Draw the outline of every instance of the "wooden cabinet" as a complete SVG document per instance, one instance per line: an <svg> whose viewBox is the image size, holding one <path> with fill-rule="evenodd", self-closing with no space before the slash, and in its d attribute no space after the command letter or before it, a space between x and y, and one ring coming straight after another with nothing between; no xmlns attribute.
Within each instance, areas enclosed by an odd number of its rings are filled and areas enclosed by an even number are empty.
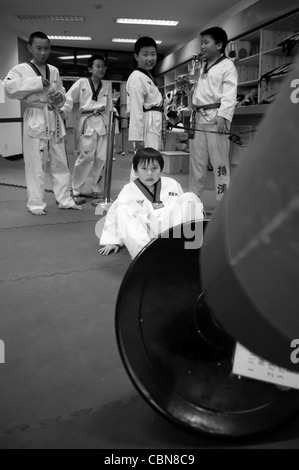
<svg viewBox="0 0 299 470"><path fill-rule="evenodd" d="M266 104L271 102L280 89L282 81L288 70L288 65L292 64L295 48L288 54L288 50L284 52L281 43L294 34L299 31L299 11L281 19L275 21L261 28L234 41L236 56L235 64L237 68L239 77L239 84L238 91L240 95L244 95L244 100L243 105L249 104L255 96L256 100L255 104ZM277 74L272 74L275 69Z"/></svg>
<svg viewBox="0 0 299 470"><path fill-rule="evenodd" d="M281 43L291 36L299 32L299 8L297 11L266 24L264 26L236 38L231 38L226 52L229 56L232 50L235 56L234 62L238 72L238 93L240 100L237 105L232 125L232 133L245 132L241 136L244 145L240 146L231 144L231 164L236 165L240 162L258 127L264 115L268 110L280 89L282 82L286 75L287 71L291 66L295 52L295 47L291 50L286 47L282 47ZM189 61L165 73L159 77L159 86L164 97L170 97L169 92L177 96L180 86L177 80L180 75L190 73L193 65L191 57ZM179 108L184 109L183 113L185 125L189 125L189 120L191 109L191 97L186 96L181 99L179 98L175 104L179 103ZM272 74L275 68L277 74Z"/></svg>
<svg viewBox="0 0 299 470"><path fill-rule="evenodd" d="M273 22L261 28L234 41L234 46L236 53L235 64L237 68L239 77L238 94L244 96L244 100L239 102L236 108L231 131L236 134L252 130L250 134L241 134L243 145L239 146L235 144L231 144L230 159L232 165L238 165L246 154L246 150L260 124L263 117L279 92L282 82L291 66L296 48L291 50L282 47L281 43L299 31L299 11Z"/></svg>
<svg viewBox="0 0 299 470"><path fill-rule="evenodd" d="M279 91L285 73L278 74L267 79L262 79L266 74L281 66L286 66L292 63L294 55L295 48L288 54L286 50L285 52L280 44L288 38L298 32L299 34L299 10L287 16L276 20L264 26L241 37L231 39L227 49L227 55L232 47L236 54L235 63L238 73L239 80L238 93L246 95L251 91L256 91L256 104L266 104L269 99ZM192 67L192 59L189 61L163 74L158 77L160 89L165 98L169 92L175 93L179 90L179 85L177 80L180 75L189 73ZM190 106L190 101L186 97L182 103L188 108Z"/></svg>

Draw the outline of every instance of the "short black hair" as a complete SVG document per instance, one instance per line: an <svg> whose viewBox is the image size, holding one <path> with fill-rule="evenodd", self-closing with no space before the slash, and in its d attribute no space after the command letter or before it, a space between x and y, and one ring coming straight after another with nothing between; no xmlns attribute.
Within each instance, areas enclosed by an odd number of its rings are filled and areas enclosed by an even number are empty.
<svg viewBox="0 0 299 470"><path fill-rule="evenodd" d="M92 68L93 65L96 60L100 60L104 62L104 63L106 67L106 62L105 58L101 55L96 54L94 55L88 59L88 68Z"/></svg>
<svg viewBox="0 0 299 470"><path fill-rule="evenodd" d="M45 33L39 31L32 33L30 36L28 44L32 46L34 39L39 39L48 40L48 41L50 45L50 40L48 36Z"/></svg>
<svg viewBox="0 0 299 470"><path fill-rule="evenodd" d="M214 40L216 44L222 43L222 45L221 52L224 53L228 43L228 38L227 34L222 28L218 27L213 27L211 28L204 30L206 31L201 32L201 36L211 36Z"/></svg>
<svg viewBox="0 0 299 470"><path fill-rule="evenodd" d="M148 147L147 148L143 148L138 150L134 156L133 159L133 168L135 172L137 171L139 163L144 163L148 165L150 163L156 161L158 162L162 172L164 168L164 160L162 154L158 151L152 148Z"/></svg>
<svg viewBox="0 0 299 470"><path fill-rule="evenodd" d="M155 40L153 38L144 36L146 37L140 37L136 42L134 46L134 51L137 56L139 54L141 49L147 47L154 47L156 50L157 52L157 44Z"/></svg>

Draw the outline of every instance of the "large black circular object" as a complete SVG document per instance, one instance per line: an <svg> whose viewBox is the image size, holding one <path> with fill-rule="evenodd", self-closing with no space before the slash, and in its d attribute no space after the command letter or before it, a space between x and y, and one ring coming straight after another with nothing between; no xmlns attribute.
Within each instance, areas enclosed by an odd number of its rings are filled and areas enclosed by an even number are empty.
<svg viewBox="0 0 299 470"><path fill-rule="evenodd" d="M186 249L186 238L174 238L172 230L169 238L157 238L132 262L121 285L116 308L116 331L119 349L125 367L133 383L139 392L154 409L173 422L188 429L213 436L232 437L241 437L260 434L279 428L297 415L299 410L299 393L292 391L282 390L273 385L232 375L232 362L234 341L226 335L214 319L211 311L205 301L201 286L199 263L200 249ZM200 232L202 221L189 228Z"/></svg>
<svg viewBox="0 0 299 470"><path fill-rule="evenodd" d="M291 71L285 79L279 94L260 125L259 129L236 171L233 175L231 186L215 212L207 230L201 258L201 274L207 302L214 311L218 320L232 336L236 338L245 347L266 360L295 373L299 372L299 365L291 359L291 343L299 338L299 291L298 287L299 271L299 162L298 154L299 142L298 124L299 120L299 106L292 97L293 86L299 76L299 54Z"/></svg>

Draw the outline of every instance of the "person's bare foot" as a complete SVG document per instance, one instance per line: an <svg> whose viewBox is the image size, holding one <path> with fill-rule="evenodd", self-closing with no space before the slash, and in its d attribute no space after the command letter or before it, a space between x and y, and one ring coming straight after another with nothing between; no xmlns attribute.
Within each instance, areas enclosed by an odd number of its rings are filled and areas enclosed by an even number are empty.
<svg viewBox="0 0 299 470"><path fill-rule="evenodd" d="M46 215L46 212L44 210L40 209L37 209L29 211L32 212L30 213L36 216L41 216Z"/></svg>
<svg viewBox="0 0 299 470"><path fill-rule="evenodd" d="M74 205L73 205L69 207L60 207L61 210L75 210L82 211L83 209L79 204L78 206L75 202Z"/></svg>
<svg viewBox="0 0 299 470"><path fill-rule="evenodd" d="M78 205L75 203L74 205L68 208L69 209L81 211L83 211L83 208L79 205Z"/></svg>

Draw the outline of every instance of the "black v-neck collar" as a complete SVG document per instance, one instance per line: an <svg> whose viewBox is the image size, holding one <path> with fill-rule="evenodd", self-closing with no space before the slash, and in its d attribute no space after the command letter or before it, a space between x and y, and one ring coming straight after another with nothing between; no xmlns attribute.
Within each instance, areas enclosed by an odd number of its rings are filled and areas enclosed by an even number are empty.
<svg viewBox="0 0 299 470"><path fill-rule="evenodd" d="M141 182L139 178L133 181L147 199L152 203L156 203L161 202L161 186L162 188L161 177L158 181L154 186L155 186L154 190L154 194L149 190L147 186L146 186Z"/></svg>
<svg viewBox="0 0 299 470"><path fill-rule="evenodd" d="M31 67L38 77L43 77L42 73L40 71L31 61L27 60L26 63L27 64ZM50 83L50 69L48 65L49 64L45 64L46 72L46 78Z"/></svg>
<svg viewBox="0 0 299 470"><path fill-rule="evenodd" d="M92 92L93 95L92 98L93 101L98 101L98 97L102 88L102 82L101 80L96 90L93 82L90 76L89 78L89 82Z"/></svg>
<svg viewBox="0 0 299 470"><path fill-rule="evenodd" d="M158 85L155 78L154 77L150 72L148 72L145 70L141 68L136 69L140 72L144 74L152 80L157 87Z"/></svg>
<svg viewBox="0 0 299 470"><path fill-rule="evenodd" d="M205 61L204 66L203 74L206 75L207 75L208 71L215 66L220 63L224 60L228 59L229 58L225 55L222 55L218 60L209 66L207 61Z"/></svg>

